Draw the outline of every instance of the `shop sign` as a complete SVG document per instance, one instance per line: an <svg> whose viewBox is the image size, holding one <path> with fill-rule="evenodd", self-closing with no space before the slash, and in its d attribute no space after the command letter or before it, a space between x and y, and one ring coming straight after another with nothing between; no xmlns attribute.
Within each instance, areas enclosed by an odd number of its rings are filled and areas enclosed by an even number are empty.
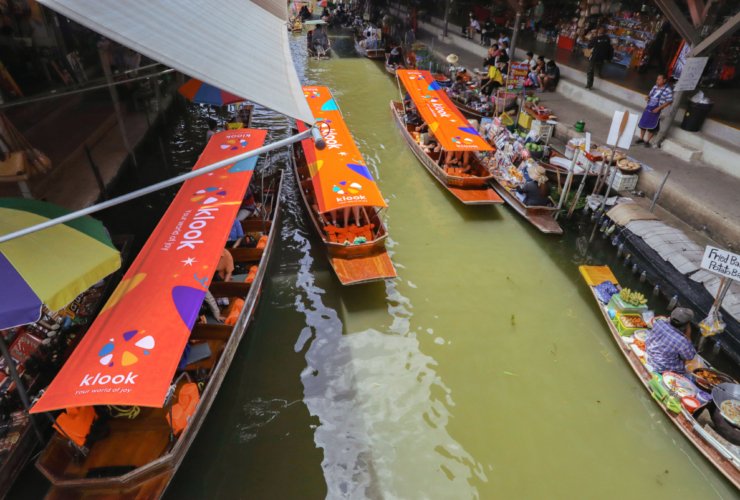
<svg viewBox="0 0 740 500"><path fill-rule="evenodd" d="M529 66L527 62L520 62L516 63L511 63L507 80L507 90L523 90L525 86L525 82L528 76Z"/></svg>
<svg viewBox="0 0 740 500"><path fill-rule="evenodd" d="M695 89L701 78L707 63L709 57L691 57L685 60L678 82L674 85L674 91L691 91Z"/></svg>
<svg viewBox="0 0 740 500"><path fill-rule="evenodd" d="M718 248L711 246L707 246L701 264L701 268L712 272L721 276L729 278L740 282L740 255Z"/></svg>

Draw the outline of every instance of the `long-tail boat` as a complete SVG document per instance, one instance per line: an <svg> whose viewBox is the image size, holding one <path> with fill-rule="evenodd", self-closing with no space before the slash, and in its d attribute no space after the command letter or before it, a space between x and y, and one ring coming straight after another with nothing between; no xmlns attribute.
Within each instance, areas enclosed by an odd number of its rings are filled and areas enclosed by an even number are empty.
<svg viewBox="0 0 740 500"><path fill-rule="evenodd" d="M253 157L224 167L212 173L186 181L141 251L75 351L31 411L35 413L66 409L57 419L57 432L42 452L35 465L52 484L47 498L107 498L130 499L159 498L167 487L204 422L255 309L271 251L278 232L281 174L263 177L247 192L257 160ZM263 145L265 130L242 129L218 133L210 140L194 169ZM224 249L235 220L239 220L246 236ZM201 310L204 300L211 305L207 314ZM233 273L227 262L235 262Z"/></svg>
<svg viewBox="0 0 740 500"><path fill-rule="evenodd" d="M416 126L407 122L406 117L410 104L391 100L391 110L401 134L422 165L432 174L434 178L462 203L469 205L492 204L500 204L504 202L489 185L492 176L481 163L476 153L494 149L478 133L449 99L444 90L428 71L398 69L397 77L408 93L421 118L434 138L441 147L441 151L426 151L420 141L422 136L416 132ZM448 160L457 155L463 166L449 166Z"/></svg>
<svg viewBox="0 0 740 500"><path fill-rule="evenodd" d="M312 112L325 136L326 146L323 150L316 149L311 139L303 140L300 147L293 148L292 160L301 195L312 223L327 248L327 256L338 278L343 285L351 285L397 277L396 272L385 247L387 232L380 215L381 209L387 206L349 131L337 104L328 87L306 86L303 90ZM298 121L298 129L305 130L307 126Z"/></svg>
<svg viewBox="0 0 740 500"><path fill-rule="evenodd" d="M378 47L374 48L366 48L360 43L364 39L359 35L355 35L354 43L356 52L361 56L376 60L385 60L386 56L385 49L381 46L381 42L382 41L378 40Z"/></svg>
<svg viewBox="0 0 740 500"><path fill-rule="evenodd" d="M658 401L660 389L655 384L662 384L660 374L654 374L647 368L644 350L636 339L636 335L630 336L621 335L610 314L609 306L606 297L601 297L595 287L609 280L618 288L619 283L608 266L579 266L579 270L595 298L599 309L620 351L639 380L648 392L652 394L653 398L666 416L678 429L699 451L714 466L736 487L740 489L740 457L737 446L726 440L722 433L724 428L728 428L737 435L738 430L723 420L722 416L716 417L716 407L712 401L701 405L698 409L690 411L684 406L680 404L677 412L672 411L664 404ZM703 365L708 366L705 360L701 360Z"/></svg>

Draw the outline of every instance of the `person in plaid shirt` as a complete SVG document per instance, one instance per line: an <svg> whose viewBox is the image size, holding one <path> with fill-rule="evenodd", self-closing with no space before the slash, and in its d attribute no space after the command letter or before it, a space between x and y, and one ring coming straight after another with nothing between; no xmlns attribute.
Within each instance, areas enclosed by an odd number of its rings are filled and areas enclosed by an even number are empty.
<svg viewBox="0 0 740 500"><path fill-rule="evenodd" d="M691 329L690 323L694 315L692 310L685 308L675 308L671 315L670 322L659 320L654 323L651 332L647 337L646 342L647 363L654 372L661 373L668 371L679 373L686 373L685 363L695 358L697 353L690 339Z"/></svg>

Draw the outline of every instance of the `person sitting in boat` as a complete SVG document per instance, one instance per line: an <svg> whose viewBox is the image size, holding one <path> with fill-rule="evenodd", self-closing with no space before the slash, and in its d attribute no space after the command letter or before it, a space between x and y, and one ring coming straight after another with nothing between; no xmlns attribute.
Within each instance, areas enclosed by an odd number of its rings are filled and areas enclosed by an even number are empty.
<svg viewBox="0 0 740 500"><path fill-rule="evenodd" d="M258 208L255 200L254 193L254 189L250 183L246 192L237 215L237 220L242 221L258 212Z"/></svg>
<svg viewBox="0 0 740 500"><path fill-rule="evenodd" d="M502 86L504 82L503 78L503 74L500 69L498 64L492 64L494 65L489 65L488 69L487 78L484 78L481 82L481 92L485 94L490 96L492 92Z"/></svg>
<svg viewBox="0 0 740 500"><path fill-rule="evenodd" d="M234 263L233 257L229 251L226 247L223 251L215 270L213 281L230 281L235 268Z"/></svg>
<svg viewBox="0 0 740 500"><path fill-rule="evenodd" d="M312 34L311 42L315 52L320 55L323 54L329 50L329 41L326 32L322 26L318 26L314 31L313 36Z"/></svg>
<svg viewBox="0 0 740 500"><path fill-rule="evenodd" d="M440 153L442 149L440 144L439 144L434 136L430 133L422 134L421 145L425 153L430 154L436 154Z"/></svg>
<svg viewBox="0 0 740 500"><path fill-rule="evenodd" d="M467 91L467 86L464 80L464 78L461 74L457 74L454 82L450 88L450 93L460 96L464 95Z"/></svg>
<svg viewBox="0 0 740 500"><path fill-rule="evenodd" d="M529 180L527 180L520 186L516 188L517 196L524 205L531 206L546 206L550 203L548 198L549 190L549 184L544 167L538 164L531 164L527 170Z"/></svg>
<svg viewBox="0 0 740 500"><path fill-rule="evenodd" d="M415 107L411 107L406 110L405 120L407 124L416 127L422 124L422 120L418 113L418 111Z"/></svg>
<svg viewBox="0 0 740 500"><path fill-rule="evenodd" d="M462 168L464 173L468 173L471 169L470 160L470 152L466 151L465 152L459 151L448 151L445 158L445 162L444 166L450 168Z"/></svg>
<svg viewBox="0 0 740 500"><path fill-rule="evenodd" d="M653 372L662 373L666 371L671 371L679 373L686 373L686 363L692 361L696 357L697 353L690 339L691 333L691 322L695 316L691 309L678 307L672 311L669 321L657 320L653 324L651 333L647 337L645 342L648 368Z"/></svg>
<svg viewBox="0 0 740 500"><path fill-rule="evenodd" d="M397 44L394 44L390 52L390 54L387 60L387 65L396 68L403 67L404 63L404 60L401 47Z"/></svg>

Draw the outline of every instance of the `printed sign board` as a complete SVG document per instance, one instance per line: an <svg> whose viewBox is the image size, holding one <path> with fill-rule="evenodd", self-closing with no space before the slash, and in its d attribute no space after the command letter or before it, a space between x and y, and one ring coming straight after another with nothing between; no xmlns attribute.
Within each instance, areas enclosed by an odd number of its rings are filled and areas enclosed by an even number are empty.
<svg viewBox="0 0 740 500"><path fill-rule="evenodd" d="M707 246L701 264L701 268L705 269L721 276L729 278L736 281L740 281L740 255L711 246Z"/></svg>
<svg viewBox="0 0 740 500"><path fill-rule="evenodd" d="M517 63L511 63L506 83L507 90L523 90L525 85L524 84L527 78L529 70L529 65L525 62L519 62Z"/></svg>
<svg viewBox="0 0 740 500"><path fill-rule="evenodd" d="M678 82L674 85L674 91L690 91L695 89L700 80L706 66L709 57L689 57L683 66Z"/></svg>

